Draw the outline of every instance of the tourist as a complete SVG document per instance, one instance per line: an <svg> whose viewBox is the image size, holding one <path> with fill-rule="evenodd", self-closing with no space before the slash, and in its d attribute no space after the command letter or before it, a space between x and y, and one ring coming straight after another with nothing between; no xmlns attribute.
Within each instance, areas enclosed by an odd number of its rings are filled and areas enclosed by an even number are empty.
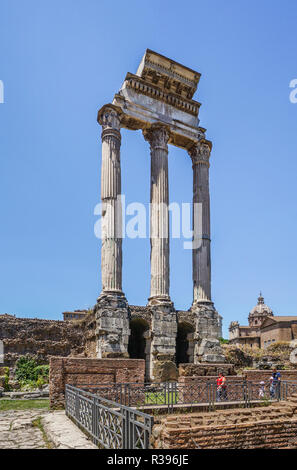
<svg viewBox="0 0 297 470"><path fill-rule="evenodd" d="M270 378L270 395L271 399L276 398L276 392L277 394L277 399L279 396L280 387L281 375L279 371L278 373L276 369L273 369L273 372L271 377Z"/></svg>
<svg viewBox="0 0 297 470"><path fill-rule="evenodd" d="M227 398L227 394L226 379L224 375L220 371L217 381L217 401L221 401L222 397L225 401Z"/></svg>

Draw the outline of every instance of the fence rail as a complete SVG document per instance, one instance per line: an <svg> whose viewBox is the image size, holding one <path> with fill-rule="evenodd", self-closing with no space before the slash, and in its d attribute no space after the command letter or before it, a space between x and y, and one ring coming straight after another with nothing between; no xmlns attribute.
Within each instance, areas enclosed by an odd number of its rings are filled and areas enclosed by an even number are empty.
<svg viewBox="0 0 297 470"><path fill-rule="evenodd" d="M153 383L145 384L141 385L136 383L121 383L109 385L81 385L82 389L88 391L92 390L93 394L118 403L125 406L141 408L142 410L154 408L164 408L171 412L180 405L203 405L212 408L217 404L222 403L240 403L247 407L251 406L252 403L276 400L287 400L292 394L297 393L297 382L291 381L282 381L277 384L271 384L269 380L262 383L258 381L247 381L233 382L227 380L226 388L218 389L216 382L210 381L183 385L177 382Z"/></svg>
<svg viewBox="0 0 297 470"><path fill-rule="evenodd" d="M148 449L153 423L153 417L149 415L119 403L107 399L97 394L70 385L66 385L65 396L65 410L67 415L90 436L95 444L101 447L111 449Z"/></svg>

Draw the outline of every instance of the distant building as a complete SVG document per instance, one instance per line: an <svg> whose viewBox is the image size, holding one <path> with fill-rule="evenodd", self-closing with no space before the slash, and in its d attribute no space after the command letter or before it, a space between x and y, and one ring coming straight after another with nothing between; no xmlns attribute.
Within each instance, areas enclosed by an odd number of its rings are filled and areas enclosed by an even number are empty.
<svg viewBox="0 0 297 470"><path fill-rule="evenodd" d="M261 348L265 348L274 342L282 341L289 342L297 338L297 316L275 316L272 318L266 318L261 327Z"/></svg>
<svg viewBox="0 0 297 470"><path fill-rule="evenodd" d="M297 338L297 316L274 316L273 311L264 302L261 292L257 304L250 312L248 318L249 326L242 326L236 321L231 322L229 329L229 344L241 346L247 346L253 348L265 348L274 342L285 341L290 341Z"/></svg>
<svg viewBox="0 0 297 470"><path fill-rule="evenodd" d="M76 310L74 311L70 311L64 312L62 313L64 321L68 321L81 319L85 317L85 316L88 312L88 310Z"/></svg>

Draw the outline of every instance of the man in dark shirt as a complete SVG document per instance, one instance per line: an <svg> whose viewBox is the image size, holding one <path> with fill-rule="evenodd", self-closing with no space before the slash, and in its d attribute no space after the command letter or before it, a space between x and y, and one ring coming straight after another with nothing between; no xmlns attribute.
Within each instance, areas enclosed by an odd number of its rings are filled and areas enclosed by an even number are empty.
<svg viewBox="0 0 297 470"><path fill-rule="evenodd" d="M270 397L273 398L279 397L281 375L279 371L278 373L276 369L273 369L273 371L272 375L270 379Z"/></svg>

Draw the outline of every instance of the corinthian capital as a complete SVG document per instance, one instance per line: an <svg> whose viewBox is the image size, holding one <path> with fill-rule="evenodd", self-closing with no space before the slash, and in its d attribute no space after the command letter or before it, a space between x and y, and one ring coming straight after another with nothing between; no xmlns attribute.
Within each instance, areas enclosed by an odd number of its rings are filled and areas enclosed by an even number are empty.
<svg viewBox="0 0 297 470"><path fill-rule="evenodd" d="M102 141L105 137L112 136L120 140L121 136L120 135L120 127L121 117L122 111L117 107L111 104L104 105L99 111L97 119L98 123L102 126Z"/></svg>
<svg viewBox="0 0 297 470"><path fill-rule="evenodd" d="M188 152L192 160L193 165L201 164L205 164L209 166L209 161L211 149L211 142L207 141L203 140L205 141L199 142L189 149Z"/></svg>
<svg viewBox="0 0 297 470"><path fill-rule="evenodd" d="M167 151L168 151L169 132L166 126L156 124L158 125L153 125L148 129L143 131L144 138L150 143L151 150L161 149Z"/></svg>

